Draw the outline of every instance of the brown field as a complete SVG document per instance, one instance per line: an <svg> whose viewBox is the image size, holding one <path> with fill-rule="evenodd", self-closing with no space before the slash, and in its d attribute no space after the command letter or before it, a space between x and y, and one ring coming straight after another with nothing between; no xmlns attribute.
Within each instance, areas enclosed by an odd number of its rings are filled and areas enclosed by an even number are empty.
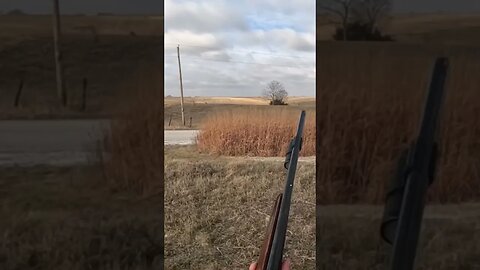
<svg viewBox="0 0 480 270"><path fill-rule="evenodd" d="M243 105L269 105L269 100L265 98L261 97L216 97L210 96L206 97L200 96L193 97L184 97L184 102L188 104L220 104ZM294 97L288 97L287 103L291 105L314 105L316 100L312 97L292 96ZM167 96L164 100L165 106L179 105L180 101L180 97Z"/></svg>
<svg viewBox="0 0 480 270"><path fill-rule="evenodd" d="M382 241L379 233L380 219L383 211L382 207L365 205L333 205L331 206L317 206L316 257L316 270L341 270L345 269L358 270L380 270L387 269L389 255L392 247ZM478 256L480 248L480 241L478 231L480 225L479 204L458 204L454 205L435 205L427 206L425 211L422 231L417 251L417 260L416 269L427 270L476 269L480 268L480 260Z"/></svg>
<svg viewBox="0 0 480 270"><path fill-rule="evenodd" d="M123 160L115 159L104 162L103 166L4 168L0 168L0 269L146 269L163 269L163 201L161 181L146 181L121 164ZM51 18L46 16L0 16L0 119L23 118L76 118L105 117L130 111L132 92L141 93L140 89L162 90L157 83L163 84L161 32L163 21L156 17L78 16L66 16L62 18L64 34L63 42L65 75L70 105L68 109L60 109L56 97L51 27ZM122 133L123 140L111 136L106 138L104 146L120 152L128 145L134 144L136 134L134 130L129 137ZM88 79L86 112L79 111L80 97L83 77ZM19 108L13 108L13 100L22 76L25 80ZM161 140L153 146L160 159L162 155ZM113 126L115 131L124 129L125 124L114 121ZM135 173L141 172L150 177L149 171L136 168ZM134 123L142 128L142 124L131 120L127 117L127 125ZM148 160L154 164L144 164L158 168L151 155ZM157 117L160 124L163 117L161 109ZM97 41L90 30L93 26L97 34ZM118 167L111 171L113 163ZM139 163L129 162L134 167Z"/></svg>
<svg viewBox="0 0 480 270"><path fill-rule="evenodd" d="M384 204L386 185L392 176L398 156L416 134L434 59L438 56L448 56L450 60L450 71L448 76L444 110L440 130L440 159L438 165L437 178L429 190L427 206L417 254L417 269L478 269L480 265L477 254L479 249L476 231L479 227L478 204L464 202L477 202L480 197L479 171L480 157L480 134L479 121L480 81L477 74L480 70L480 47L475 45L475 31L477 22L471 18L459 17L457 21L449 21L444 18L432 16L420 18L404 18L403 24L391 25L397 27L395 37L404 42L387 43L345 42L336 43L317 41L317 58L322 60L317 68L317 79L320 83L317 88L317 149L316 196L317 211L316 246L316 269L386 269L391 248L380 239L379 231L382 207L364 204ZM436 41L430 44L413 44L418 41L423 43L422 36ZM402 32L413 33L416 28L416 34L402 36Z"/></svg>
<svg viewBox="0 0 480 270"><path fill-rule="evenodd" d="M480 45L480 14L437 14L434 13L430 14L394 15L389 19L381 24L384 32L393 36L396 41L404 42L438 44L447 44ZM319 16L317 19L317 26L316 28L317 40L330 40L334 31L334 26L327 23L326 19Z"/></svg>
<svg viewBox="0 0 480 270"><path fill-rule="evenodd" d="M112 134L106 138L102 148L109 153L104 159L104 168L105 176L112 188L122 190L134 190L146 196L161 196L165 187L165 211L159 212L165 214L165 269L248 269L248 264L257 259L269 213L276 195L283 189L285 174L283 167L283 159L268 159L264 160L226 157L199 152L195 147L168 147L165 151L165 168L161 163L162 126L158 125L163 117L162 104L157 102L159 93L151 90L163 86L163 81L158 81L155 88L135 88L138 96L130 99L130 104L111 125ZM314 257L315 246L314 239L314 164L312 158L300 161L287 243L286 254L292 258L294 266L300 269L314 269L315 262ZM195 104L200 113L208 114L207 107L213 111L231 110L233 106L242 110L252 107L267 111L277 110L277 106L247 105L243 104ZM293 122L297 121L300 106L292 105L287 108L294 113ZM143 77L139 76L137 80L141 82Z"/></svg>
<svg viewBox="0 0 480 270"><path fill-rule="evenodd" d="M248 269L249 264L257 259L275 197L284 187L286 172L283 166L283 161L259 160L247 160L243 158L229 158L199 153L194 147L168 147L165 151L165 269ZM285 254L292 259L292 269L315 269L315 248L314 163L300 161L295 182L290 215Z"/></svg>
<svg viewBox="0 0 480 270"><path fill-rule="evenodd" d="M165 157L165 269L247 269L249 262L256 260L274 195L283 189L285 174L281 167L281 160L256 160L240 157L229 158L199 153L194 147L167 147ZM355 270L386 269L391 248L380 240L379 229L382 207L358 204L352 205L316 206L316 226L314 222L313 203L315 195L313 190L314 164L301 160L294 190L285 255L293 260L293 269L329 269L351 269ZM480 247L476 231L480 223L477 204L427 205L418 253L418 268L423 270L476 269L480 264L477 254Z"/></svg>
<svg viewBox="0 0 480 270"><path fill-rule="evenodd" d="M281 106L269 106L262 109L249 110L241 109L213 114L203 122L197 141L197 148L204 152L215 154L231 156L284 156L288 144L295 134L297 128L300 111L298 108L293 108ZM315 156L315 110L309 110L306 115L301 156Z"/></svg>
<svg viewBox="0 0 480 270"><path fill-rule="evenodd" d="M186 97L184 100L184 107L186 122L186 127L183 126L181 122L181 114L180 97L165 97L164 108L165 113L164 126L165 129L180 129L184 128L191 129L199 129L207 118L218 113L230 112L237 110L251 111L252 110L269 110L273 106L269 106L267 100L261 97ZM295 96L287 98L288 108L294 108L298 110L303 109L315 109L315 97L299 97ZM190 116L192 119L192 124L190 127Z"/></svg>
<svg viewBox="0 0 480 270"><path fill-rule="evenodd" d="M158 197L143 198L131 192L113 192L104 182L101 171L97 166L60 167L50 167L39 166L28 168L0 168L0 270L29 269L47 270L54 269L70 269L74 270L93 269L118 270L123 269L162 269L163 261L163 235L160 210L163 201Z"/></svg>
<svg viewBox="0 0 480 270"><path fill-rule="evenodd" d="M165 213L165 269L247 269L250 262L256 260L275 194L283 189L285 175L281 160L221 156L203 153L192 147L166 148L164 169L161 163L162 117L166 128L169 114L178 128L179 105L175 98L165 100L165 111L161 106L159 92L137 91L162 89L158 68L161 58L157 18L138 18L100 17L90 20L98 32L99 41L95 44L92 34L77 26L89 26L82 16L65 18L67 80L71 93L72 104L77 104L81 79L88 76L91 101L82 117L109 115L120 106L121 113L112 124L112 135L106 137L102 148L110 153L104 160L102 171L97 168L69 168L1 169L1 180L0 269L123 269L119 265L129 265L130 269L147 269L160 263L162 251L161 215ZM388 248L379 241L378 228L381 210L372 206L322 205L344 203L383 203L384 189L401 149L414 136L434 56L442 53L451 57L451 72L448 83L446 106L441 132L441 157L436 181L430 190L429 200L437 203L476 201L480 195L480 122L479 91L480 53L477 47L439 45L447 39L463 43L477 39L475 17L454 20L432 16L424 19L405 17L390 26L398 40L418 42L435 41L436 45L349 43L318 42L319 74L317 133L319 138L316 188L317 220L315 229L314 163L301 161L298 170L285 252L293 261L293 269L314 269L316 260L317 269L383 269ZM43 16L15 18L0 18L0 62L0 118L78 115L75 105L69 113L55 108L55 95L49 18ZM428 211L420 248L420 269L478 268L478 215L478 205L443 205ZM233 110L270 110L257 98L196 98L187 98L186 113L194 118L192 128L199 128L217 113L224 115ZM21 74L25 74L26 83L20 109L12 109L11 104ZM289 110L312 109L314 100L301 100L288 106ZM118 93L130 96L132 88L141 95L118 105ZM295 113L291 122L295 124L299 117ZM315 260L315 233L317 242L317 256ZM16 38L10 33L25 33ZM132 72L141 68L150 72ZM213 138L210 145L220 145Z"/></svg>
<svg viewBox="0 0 480 270"><path fill-rule="evenodd" d="M62 18L62 32L67 35L76 35L85 37L93 40L95 31L99 36L99 40L103 36L115 35L120 36L126 36L134 34L138 36L158 36L163 35L163 16L102 16L90 15L86 16L64 15ZM10 15L2 15L0 18L0 51L4 48L15 44L23 40L42 37L52 37L52 17L48 15L22 15L18 16Z"/></svg>
<svg viewBox="0 0 480 270"><path fill-rule="evenodd" d="M81 117L85 118L106 117L118 111L118 103L122 101L125 92L130 92L132 77L139 70L162 65L163 55L161 49L163 45L161 40L163 21L162 17L120 16L63 16L63 36L62 43L66 84L69 108L65 109L60 108L56 93L54 58L52 39L51 16L0 16L0 119L21 118L64 118ZM87 78L87 99L85 112L80 110L84 78ZM14 108L14 99L22 77L24 82L19 108ZM90 29L95 29L95 35Z"/></svg>
<svg viewBox="0 0 480 270"><path fill-rule="evenodd" d="M391 43L387 44L371 43L339 43L319 42L317 46L317 57L323 61L318 68L318 80L322 82L317 89L317 135L320 140L317 149L318 170L317 175L317 204L332 203L353 203L357 202L380 203L384 201L385 184L392 175L397 158L416 132L434 59L438 55L447 55L450 59L450 71L448 77L444 110L440 130L440 157L437 178L429 192L429 200L442 203L478 200L480 196L479 168L480 156L480 108L478 104L480 100L480 80L478 75L480 71L480 51L476 48L409 45Z"/></svg>

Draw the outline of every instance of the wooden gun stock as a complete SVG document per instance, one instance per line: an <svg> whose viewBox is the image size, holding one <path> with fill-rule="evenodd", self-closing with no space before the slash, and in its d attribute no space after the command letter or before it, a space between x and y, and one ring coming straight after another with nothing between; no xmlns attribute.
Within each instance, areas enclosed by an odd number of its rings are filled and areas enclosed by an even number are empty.
<svg viewBox="0 0 480 270"><path fill-rule="evenodd" d="M273 209L272 214L270 217L265 238L262 247L260 251L260 255L258 260L256 270L266 270L267 268L269 258L273 240L277 224L282 198L282 194L279 194L276 199Z"/></svg>

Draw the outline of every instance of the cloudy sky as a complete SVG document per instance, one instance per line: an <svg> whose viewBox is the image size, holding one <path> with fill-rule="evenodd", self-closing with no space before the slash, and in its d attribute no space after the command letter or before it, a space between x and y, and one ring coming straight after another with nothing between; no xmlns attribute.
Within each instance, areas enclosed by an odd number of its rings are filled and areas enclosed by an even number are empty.
<svg viewBox="0 0 480 270"><path fill-rule="evenodd" d="M199 0L195 1L183 0L165 0L165 95L179 95L178 63L176 48L179 43L185 96L260 96L268 81L277 80L283 84L291 96L315 96L315 2L311 0L290 1L286 0L256 0L239 1L217 0Z"/></svg>

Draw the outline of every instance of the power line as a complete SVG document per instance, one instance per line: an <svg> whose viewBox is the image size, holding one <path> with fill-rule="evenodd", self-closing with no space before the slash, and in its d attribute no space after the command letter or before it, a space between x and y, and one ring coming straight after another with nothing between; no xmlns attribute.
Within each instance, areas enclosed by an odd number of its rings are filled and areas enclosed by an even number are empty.
<svg viewBox="0 0 480 270"><path fill-rule="evenodd" d="M300 66L299 65L299 64L301 65L305 65L309 66L311 65L315 66L315 62L311 62L301 61L300 62L296 62L293 64L292 65ZM196 57L208 60L208 58L205 58L201 56L189 56L192 57ZM173 57L173 55L167 55L169 54L163 56L167 57ZM281 58L274 58L277 59L283 59ZM241 63L246 63L244 62L238 62ZM253 63L251 64L257 64L255 63L257 62ZM269 64L264 64L267 65L271 65ZM257 63L260 64L262 63ZM229 54L231 54L230 52Z"/></svg>
<svg viewBox="0 0 480 270"><path fill-rule="evenodd" d="M260 65L273 66L284 67L295 68L294 66L285 64L286 65L276 64L259 63L253 62L248 62L238 61L226 60L210 59L206 59L201 57L195 56L191 56L193 57L189 57L189 59L193 58L195 60L207 61L214 62L236 63L241 64L249 64ZM303 67L296 64L297 68L308 68L305 66ZM174 55L165 55L165 57L177 57ZM315 66L313 63L312 66Z"/></svg>
<svg viewBox="0 0 480 270"><path fill-rule="evenodd" d="M270 52L262 51L247 50L237 49L225 49L227 50L234 51L238 51L243 52L241 51L248 53L255 54L270 55L284 57L293 58L306 59L310 59L310 58L298 56L296 55L292 55L278 54ZM186 44L182 43L182 46L189 47L194 47L208 49L215 49L219 50L223 48L218 48L206 46L202 46L196 45ZM166 44L173 45L177 46L177 44L169 43L164 43Z"/></svg>

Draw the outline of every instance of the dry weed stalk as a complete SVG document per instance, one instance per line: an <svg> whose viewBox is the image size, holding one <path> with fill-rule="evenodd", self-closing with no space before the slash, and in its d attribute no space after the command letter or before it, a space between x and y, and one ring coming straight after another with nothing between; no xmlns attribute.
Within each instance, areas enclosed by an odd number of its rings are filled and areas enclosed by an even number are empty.
<svg viewBox="0 0 480 270"><path fill-rule="evenodd" d="M112 121L103 143L103 150L108 153L108 157L102 157L106 178L114 188L134 190L144 194L156 194L163 193L163 135L163 91L163 75L160 69L151 69L141 70L130 90L131 96L125 97L124 107L120 116Z"/></svg>

